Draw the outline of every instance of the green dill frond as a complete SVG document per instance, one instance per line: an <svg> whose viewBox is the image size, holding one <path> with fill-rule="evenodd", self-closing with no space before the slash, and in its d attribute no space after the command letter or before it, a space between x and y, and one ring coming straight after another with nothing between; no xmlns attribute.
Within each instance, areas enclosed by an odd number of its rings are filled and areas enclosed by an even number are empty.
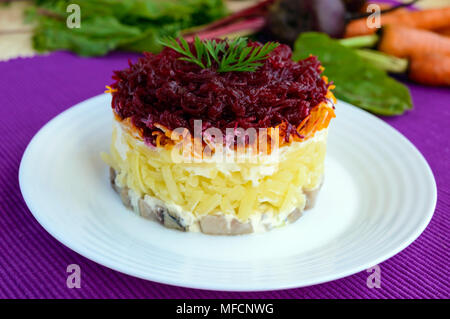
<svg viewBox="0 0 450 319"><path fill-rule="evenodd" d="M249 47L247 38L243 37L239 37L232 40L219 41L213 40L201 40L195 36L194 43L195 53L190 50L190 46L185 39L181 37L177 39L170 37L159 40L161 44L174 50L182 55L179 59L193 63L203 68L210 68L215 61L217 65L216 72L254 72L259 67L263 65L262 61L268 58L270 52L279 46L279 43L273 42L268 42L262 46L254 47Z"/></svg>

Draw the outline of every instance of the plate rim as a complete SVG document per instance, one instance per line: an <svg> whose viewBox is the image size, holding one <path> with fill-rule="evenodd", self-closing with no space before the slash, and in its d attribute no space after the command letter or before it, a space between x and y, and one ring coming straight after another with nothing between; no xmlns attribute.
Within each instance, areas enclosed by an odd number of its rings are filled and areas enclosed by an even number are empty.
<svg viewBox="0 0 450 319"><path fill-rule="evenodd" d="M279 285L276 287L248 287L244 285L237 287L233 285L221 284L212 285L207 283L196 282L195 284L188 280L183 279L175 280L162 279L149 273L143 275L138 272L133 272L132 269L121 266L108 261L108 258L103 258L82 247L67 240L55 229L41 218L41 214L38 213L39 209L35 204L31 196L24 180L24 173L28 161L30 161L30 153L40 136L56 121L62 116L74 111L76 108L81 107L85 104L94 103L105 98L105 94L100 94L89 98L74 105L57 114L36 132L28 144L22 156L19 167L18 177L21 194L28 209L39 224L48 233L60 243L82 256L100 265L121 273L141 279L178 287L194 289L236 292L250 292L273 291L288 289L301 288L324 283L344 278L365 270L383 262L396 255L413 243L424 231L429 224L434 214L437 201L437 184L432 170L424 156L413 143L395 128L376 116L353 105L338 99L338 104L344 104L352 109L353 112L359 112L377 122L394 134L414 152L424 168L424 173L432 184L432 188L430 194L431 197L424 215L421 222L415 230L401 244L387 252L368 262L354 266L339 272L334 271L327 276L322 276L320 280L303 280L299 286L293 279L292 284Z"/></svg>

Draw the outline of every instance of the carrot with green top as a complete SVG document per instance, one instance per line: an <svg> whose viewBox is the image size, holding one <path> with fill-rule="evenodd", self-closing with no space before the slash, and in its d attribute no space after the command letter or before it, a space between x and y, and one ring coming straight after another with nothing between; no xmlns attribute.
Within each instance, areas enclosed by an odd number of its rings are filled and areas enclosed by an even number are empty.
<svg viewBox="0 0 450 319"><path fill-rule="evenodd" d="M367 61L388 72L401 73L408 71L409 78L416 82L427 85L450 86L450 37L438 34L434 32L393 25L387 25L381 29L378 34L343 39L338 41L343 45L355 49L358 54ZM379 51L363 49L362 48L376 47Z"/></svg>

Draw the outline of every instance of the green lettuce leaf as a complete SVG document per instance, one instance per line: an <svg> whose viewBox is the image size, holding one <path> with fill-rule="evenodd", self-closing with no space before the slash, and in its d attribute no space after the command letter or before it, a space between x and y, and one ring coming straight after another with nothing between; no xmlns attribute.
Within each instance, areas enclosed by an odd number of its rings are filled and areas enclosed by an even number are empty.
<svg viewBox="0 0 450 319"><path fill-rule="evenodd" d="M398 115L404 113L404 111L412 108L412 102L409 90L406 86L392 78L385 72L366 62L352 49L343 46L323 33L309 32L301 34L295 43L293 56L294 60L304 59L312 54L318 57L325 69L324 73L336 86L334 92L336 97L371 112L381 115Z"/></svg>
<svg viewBox="0 0 450 319"><path fill-rule="evenodd" d="M27 20L37 24L33 38L33 47L38 51L69 50L83 56L94 56L103 55L115 49L134 51L142 51L159 52L162 48L158 41L161 36L177 36L181 30L211 22L224 16L226 11L222 0L172 0L168 1L148 0L68 0L36 0L34 6L28 11ZM70 13L65 12L68 4L79 4L81 11L81 28L75 28L71 29L66 26L66 20Z"/></svg>

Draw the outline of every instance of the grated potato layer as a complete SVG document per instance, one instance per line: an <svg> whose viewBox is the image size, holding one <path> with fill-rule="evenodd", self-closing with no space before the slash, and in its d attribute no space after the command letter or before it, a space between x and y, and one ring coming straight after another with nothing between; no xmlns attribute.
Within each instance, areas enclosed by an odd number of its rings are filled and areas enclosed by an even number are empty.
<svg viewBox="0 0 450 319"><path fill-rule="evenodd" d="M305 202L304 190L311 190L319 187L323 175L327 129L323 129L312 138L303 142L296 142L280 147L278 161L260 161L256 163L249 161L242 163L218 163L212 162L190 163L181 163L173 161L170 149L159 147L150 147L124 129L119 124L114 126L110 154L102 154L104 160L117 171L116 184L133 189L140 197L146 194L162 200L167 203L178 205L183 211L192 212L196 217L209 214L228 214L236 217L245 223L253 214L269 213L275 216L281 212L290 212L297 208L303 209Z"/></svg>

